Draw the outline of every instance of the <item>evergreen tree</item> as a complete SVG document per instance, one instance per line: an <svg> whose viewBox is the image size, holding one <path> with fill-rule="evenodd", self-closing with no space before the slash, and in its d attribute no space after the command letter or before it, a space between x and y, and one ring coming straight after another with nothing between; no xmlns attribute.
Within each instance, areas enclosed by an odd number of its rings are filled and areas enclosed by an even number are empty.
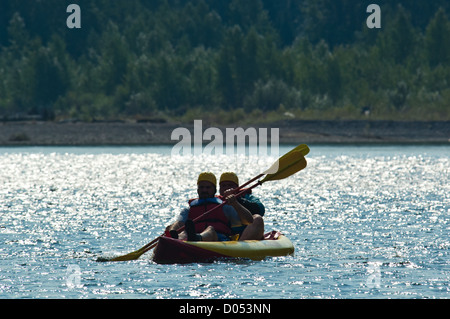
<svg viewBox="0 0 450 319"><path fill-rule="evenodd" d="M51 44L47 47L40 47L31 57L29 65L29 101L31 109L29 113L41 115L46 120L54 118L53 103L60 97L64 95L69 85L70 76L68 72L68 68L64 44L61 39L55 36Z"/></svg>
<svg viewBox="0 0 450 319"><path fill-rule="evenodd" d="M439 64L445 65L450 63L450 43L449 39L450 31L450 23L444 11L441 7L437 12L427 27L425 37L426 56L430 65L433 67L437 66Z"/></svg>
<svg viewBox="0 0 450 319"><path fill-rule="evenodd" d="M379 35L378 41L377 45L378 45L383 59L391 60L395 63L400 63L404 61L415 53L417 40L416 32L411 22L410 15L403 7L399 6L395 19L390 23L386 23L386 26Z"/></svg>

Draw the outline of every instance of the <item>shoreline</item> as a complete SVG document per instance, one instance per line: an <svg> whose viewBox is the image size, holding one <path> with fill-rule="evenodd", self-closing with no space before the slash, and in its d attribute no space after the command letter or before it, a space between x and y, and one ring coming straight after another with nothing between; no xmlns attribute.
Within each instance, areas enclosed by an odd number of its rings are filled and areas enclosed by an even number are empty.
<svg viewBox="0 0 450 319"><path fill-rule="evenodd" d="M412 144L419 143L450 144L450 121L434 121L430 122L422 121L346 120L327 121L315 120L287 120L270 123L248 126L231 125L223 126L216 126L203 123L202 134L210 127L216 127L221 130L225 142L226 128L236 128L241 127L245 129L252 127L256 129L267 128L267 143L270 143L271 133L272 128L279 128L279 144L296 144L305 143L328 144ZM194 124L171 123L129 122L96 122L92 123L80 122L52 122L30 121L21 122L0 122L0 146L97 146L174 145L180 141L181 137L171 141L172 131L181 127L189 130L193 142L194 132ZM203 142L207 145L211 141L204 138Z"/></svg>

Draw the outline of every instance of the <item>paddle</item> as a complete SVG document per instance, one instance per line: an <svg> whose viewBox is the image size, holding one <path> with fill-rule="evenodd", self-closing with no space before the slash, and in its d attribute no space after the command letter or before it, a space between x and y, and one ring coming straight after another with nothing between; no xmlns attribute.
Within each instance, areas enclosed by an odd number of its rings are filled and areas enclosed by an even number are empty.
<svg viewBox="0 0 450 319"><path fill-rule="evenodd" d="M239 189L251 183L266 174L266 177L262 180L257 182L249 188L240 191L236 196L238 197L242 195L250 189L252 189L257 186L261 185L267 181L278 180L286 178L305 168L307 164L303 154L309 154L309 148L303 144L298 146L283 156L272 165L269 169L238 188ZM157 242L161 236L159 236L141 248L131 253L113 258L100 257L96 260L100 262L111 261L126 261L138 259L142 255L156 246ZM194 222L208 214L214 210L226 204L224 201L223 203L206 212L192 221ZM184 230L184 226L177 230L178 233Z"/></svg>

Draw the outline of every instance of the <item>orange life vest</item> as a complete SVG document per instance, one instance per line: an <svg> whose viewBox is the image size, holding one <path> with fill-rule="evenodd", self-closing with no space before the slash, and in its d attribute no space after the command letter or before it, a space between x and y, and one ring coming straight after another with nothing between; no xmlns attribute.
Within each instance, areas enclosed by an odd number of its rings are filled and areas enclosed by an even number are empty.
<svg viewBox="0 0 450 319"><path fill-rule="evenodd" d="M222 203L222 200L216 197L212 198L202 199L193 199L189 200L189 219L193 220L199 217L199 219L195 221L195 229L196 233L200 233L205 230L208 226L212 226L219 233L227 235L231 235L231 228L230 223L223 211L221 207L216 209L202 217L200 217L201 215Z"/></svg>

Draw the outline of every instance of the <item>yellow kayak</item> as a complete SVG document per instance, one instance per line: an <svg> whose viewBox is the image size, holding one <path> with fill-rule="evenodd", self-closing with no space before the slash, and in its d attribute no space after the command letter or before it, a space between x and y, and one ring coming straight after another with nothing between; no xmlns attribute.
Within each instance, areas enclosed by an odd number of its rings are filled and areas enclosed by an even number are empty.
<svg viewBox="0 0 450 319"><path fill-rule="evenodd" d="M294 247L291 241L287 237L276 231L273 231L264 235L264 240L231 241L211 242L206 242L200 241L196 242L190 241L183 241L167 237L161 237L154 251L153 260L158 263L181 263L204 262L210 262L220 258L248 258L254 260L261 260L267 257L284 256L294 254Z"/></svg>

